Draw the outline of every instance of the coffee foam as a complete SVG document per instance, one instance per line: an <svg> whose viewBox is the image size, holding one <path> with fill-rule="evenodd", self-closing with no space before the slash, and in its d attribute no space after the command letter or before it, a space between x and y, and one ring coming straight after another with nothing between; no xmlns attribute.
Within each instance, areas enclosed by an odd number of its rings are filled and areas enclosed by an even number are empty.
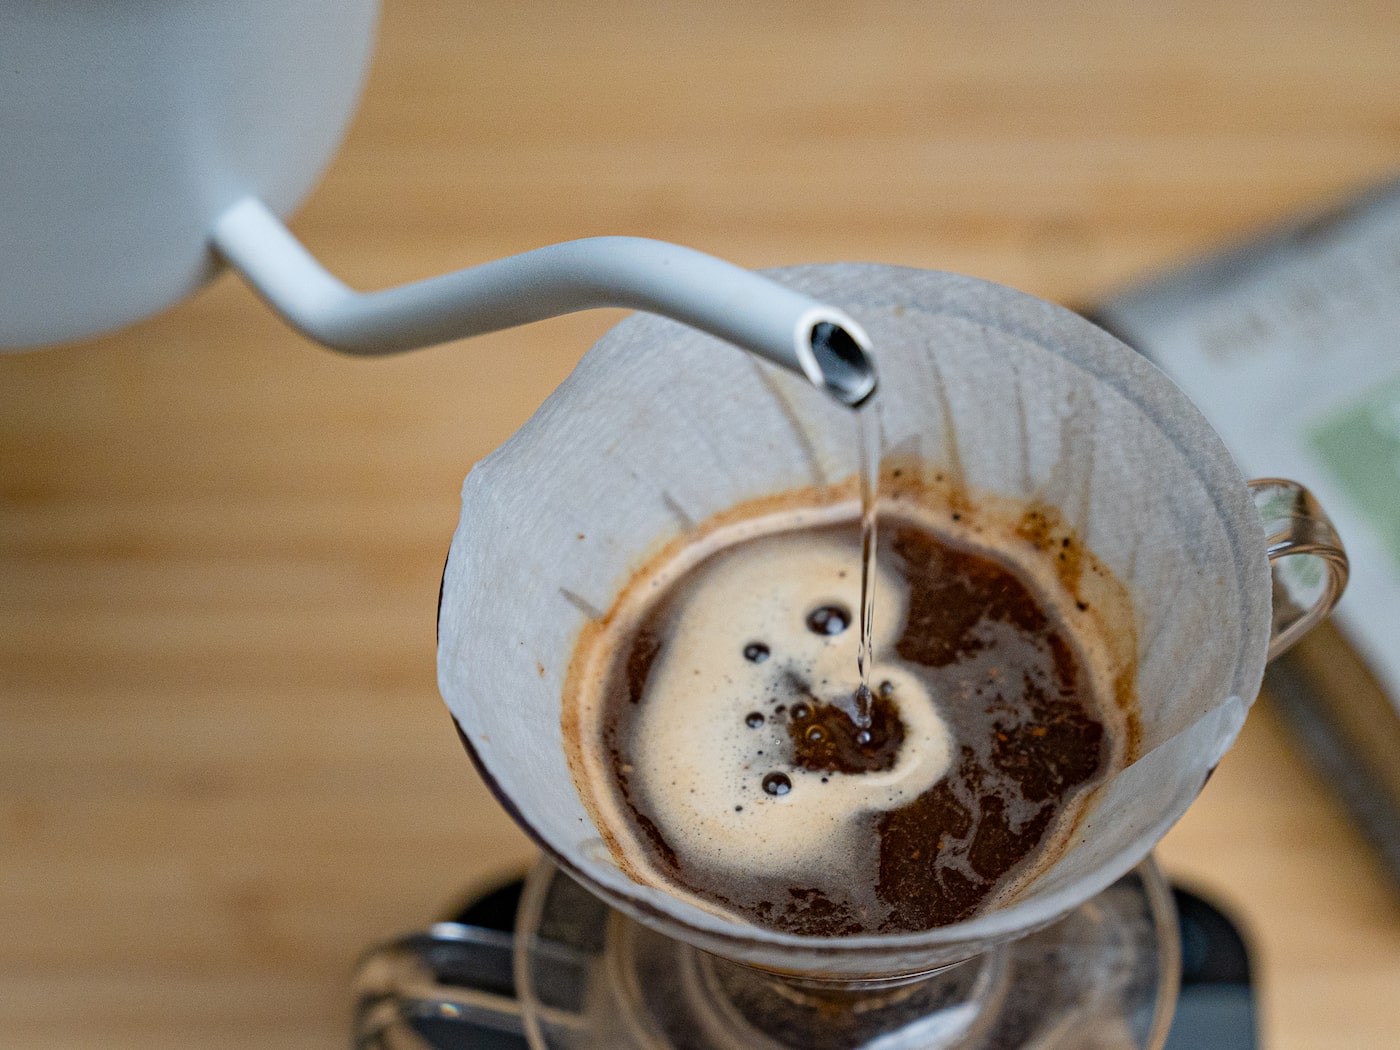
<svg viewBox="0 0 1400 1050"><path fill-rule="evenodd" d="M690 578L666 628L667 643L654 664L634 731L632 782L642 804L678 854L713 871L752 875L807 871L826 854L858 848L871 812L900 807L926 791L946 773L953 749L948 728L917 676L896 661L878 661L870 673L873 687L888 682L906 735L894 765L885 771L864 773L817 772L791 766L786 721L773 713L777 702L792 702L786 676L799 676L819 701L847 705L857 689L859 569L850 545L829 536L772 536L714 556ZM875 652L891 652L904 626L907 590L899 578L880 571L876 584ZM837 635L820 635L808 627L808 614L827 605L845 609L850 626ZM775 771L790 779L791 790L778 797L764 791L762 778ZM770 653L761 663L745 659L745 647L760 642ZM754 712L765 716L764 725L750 728L745 719Z"/></svg>

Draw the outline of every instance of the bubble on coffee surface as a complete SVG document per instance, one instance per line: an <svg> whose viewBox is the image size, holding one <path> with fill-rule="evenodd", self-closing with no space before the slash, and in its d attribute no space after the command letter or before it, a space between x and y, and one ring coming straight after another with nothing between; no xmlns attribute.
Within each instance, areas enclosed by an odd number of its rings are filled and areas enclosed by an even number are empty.
<svg viewBox="0 0 1400 1050"><path fill-rule="evenodd" d="M933 700L911 674L893 666L880 668L884 680L899 680L902 692L887 712L900 723L902 745L870 772L856 771L858 746L847 739L845 769L814 756L839 756L836 725L843 723L853 737L849 702L858 684L855 655L859 632L843 629L859 593L849 545L828 534L764 538L716 555L690 576L665 628L665 640L651 664L628 748L632 789L671 850L716 871L781 873L811 865L855 836L869 813L888 810L926 791L946 771L951 755L950 736ZM876 616L877 652L893 644L904 614L900 581L882 579ZM796 747L790 731L810 725L824 736ZM759 638L766 657L752 660Z"/></svg>
<svg viewBox="0 0 1400 1050"><path fill-rule="evenodd" d="M845 608L835 605L823 605L813 610L807 617L807 627L815 634L826 636L834 636L845 632L850 623L850 614Z"/></svg>
<svg viewBox="0 0 1400 1050"><path fill-rule="evenodd" d="M772 796L779 797L786 796L791 790L791 780L785 773L769 773L762 779L762 787L765 793Z"/></svg>

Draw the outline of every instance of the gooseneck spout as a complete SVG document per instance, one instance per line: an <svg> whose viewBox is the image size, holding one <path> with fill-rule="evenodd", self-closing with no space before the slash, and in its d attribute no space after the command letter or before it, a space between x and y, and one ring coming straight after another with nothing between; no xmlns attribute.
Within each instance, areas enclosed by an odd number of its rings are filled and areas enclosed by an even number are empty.
<svg viewBox="0 0 1400 1050"><path fill-rule="evenodd" d="M877 383L867 335L847 314L754 273L699 252L669 243L634 237L599 237L557 244L456 272L380 291L363 293L352 290L324 269L261 201L247 197L222 213L211 231L212 246L289 323L310 338L340 352L357 355L384 355L437 344L592 308L625 307L663 315L716 336L801 375L845 405L858 406L873 394Z"/></svg>

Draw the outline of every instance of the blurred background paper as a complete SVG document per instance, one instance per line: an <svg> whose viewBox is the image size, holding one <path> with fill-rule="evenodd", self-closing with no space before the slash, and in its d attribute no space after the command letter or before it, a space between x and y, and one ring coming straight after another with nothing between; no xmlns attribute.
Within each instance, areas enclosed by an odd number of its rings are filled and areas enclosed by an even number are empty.
<svg viewBox="0 0 1400 1050"><path fill-rule="evenodd" d="M1209 417L1250 476L1305 476L1331 513L1361 571L1334 619L1366 659L1400 712L1400 381L1400 184L1392 184L1333 210L1113 295L1097 309L1099 320L1164 368Z"/></svg>

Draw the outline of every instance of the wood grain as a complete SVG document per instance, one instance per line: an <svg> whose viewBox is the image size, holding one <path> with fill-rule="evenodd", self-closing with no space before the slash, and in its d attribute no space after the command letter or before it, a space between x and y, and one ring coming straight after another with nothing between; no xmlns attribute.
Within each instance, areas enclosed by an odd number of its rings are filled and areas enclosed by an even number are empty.
<svg viewBox="0 0 1400 1050"><path fill-rule="evenodd" d="M306 345L228 276L186 305L109 338L0 361L0 1045L50 1048L333 1047L346 1045L350 966L367 944L429 920L469 888L521 867L533 852L471 772L435 691L433 627L437 585L465 472L520 425L617 314L587 314L389 361L346 361ZM1087 303L1127 278L1393 172L1400 162L1400 12L1390 4L1064 4L690 2L571 5L402 1L389 5L363 107L338 161L293 226L331 268L361 287L384 286L569 237L620 232L677 240L751 266L861 258L972 273L1069 303ZM1168 870L1217 897L1244 922L1257 955L1266 1044L1281 1049L1395 1047L1400 1027L1400 907L1353 834L1292 752L1264 704L1204 795L1160 850Z"/></svg>

